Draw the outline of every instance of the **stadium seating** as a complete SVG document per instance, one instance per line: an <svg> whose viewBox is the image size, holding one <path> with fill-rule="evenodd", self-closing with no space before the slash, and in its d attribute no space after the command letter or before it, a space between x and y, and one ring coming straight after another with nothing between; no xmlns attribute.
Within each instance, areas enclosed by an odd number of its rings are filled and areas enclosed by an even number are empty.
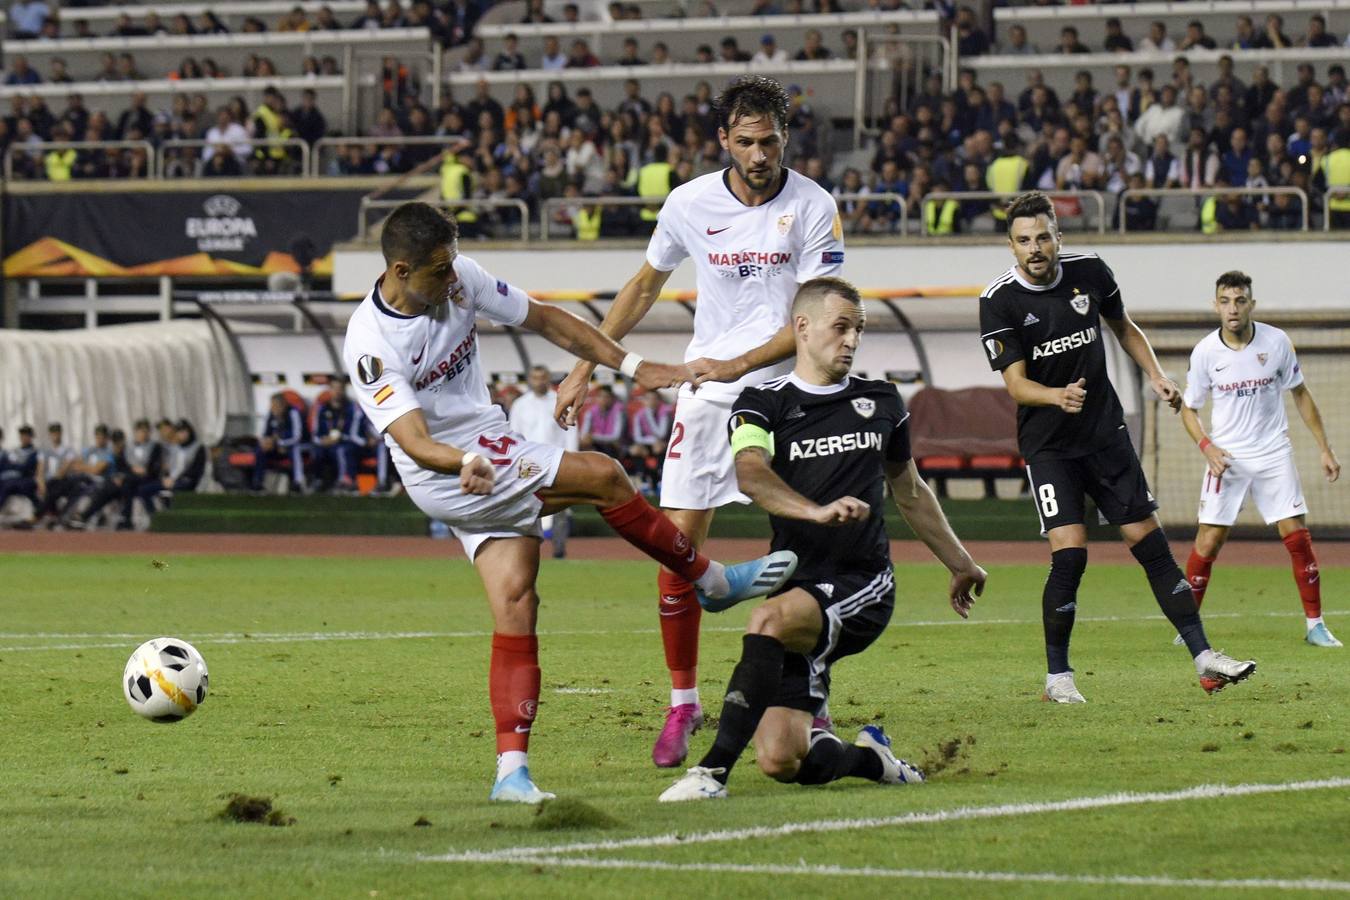
<svg viewBox="0 0 1350 900"><path fill-rule="evenodd" d="M970 388L952 391L926 386L914 394L907 403L911 414L911 451L921 475L935 480L939 496L946 496L946 482L954 477L984 480L986 497L995 497L995 479L1024 479L1024 462L1018 454L1016 432L1016 404L1002 388Z"/></svg>
<svg viewBox="0 0 1350 900"><path fill-rule="evenodd" d="M258 18L271 29L281 17L298 5L312 16L325 6L331 9L339 22L346 26L366 8L365 0L229 0L217 3L191 2L143 2L135 3L121 3L105 6L69 7L63 10L61 35L66 38L73 35L75 21L84 20L95 34L108 34L123 13L129 14L136 23L143 24L146 13L155 12L167 28L170 18L179 14L187 15L195 24L199 16L208 11L214 14L221 23L232 31L239 31L247 18Z"/></svg>

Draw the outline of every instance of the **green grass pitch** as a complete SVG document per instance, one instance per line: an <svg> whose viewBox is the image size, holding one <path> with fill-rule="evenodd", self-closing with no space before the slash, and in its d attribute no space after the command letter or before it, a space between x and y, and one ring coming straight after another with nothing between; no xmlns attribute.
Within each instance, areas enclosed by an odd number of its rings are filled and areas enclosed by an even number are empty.
<svg viewBox="0 0 1350 900"><path fill-rule="evenodd" d="M158 567L147 557L0 556L0 897L100 896L403 897L616 896L774 897L886 892L910 896L1194 896L1197 890L1231 889L1246 897L1350 890L1350 682L1346 652L1305 646L1297 597L1286 568L1219 566L1205 609L1214 645L1260 662L1252 681L1207 697L1134 567L1090 566L1082 591L1073 658L1088 705L1056 708L1039 701L1043 666L1039 619L1042 546L1028 545L1029 565L996 567L971 623L960 623L946 605L939 566L898 567L899 604L890 630L869 652L837 666L832 707L841 734L880 720L904 757L930 767L929 784L894 788L852 781L815 789L772 783L745 758L724 802L668 806L655 803L672 774L653 769L648 755L668 698L649 564L546 561L541 579L543 693L530 764L540 786L588 806L557 805L545 813L487 804L495 751L486 693L489 619L474 572L463 562L177 557ZM119 673L136 643L164 633L195 642L210 666L211 694L197 714L177 725L159 726L133 716L120 695ZM745 609L705 618L701 689L712 714L738 652ZM216 818L233 792L270 798L295 824L277 828ZM1299 783L1298 789L1216 797L1178 795L1196 786ZM1350 608L1329 591L1328 622L1350 634ZM1117 806L1094 800L1121 792L1155 793ZM829 831L822 821L888 819ZM694 738L695 757L712 741L707 729ZM1089 798L1076 810L1046 806ZM684 840L637 841L678 832ZM1329 588L1346 573L1327 569Z"/></svg>

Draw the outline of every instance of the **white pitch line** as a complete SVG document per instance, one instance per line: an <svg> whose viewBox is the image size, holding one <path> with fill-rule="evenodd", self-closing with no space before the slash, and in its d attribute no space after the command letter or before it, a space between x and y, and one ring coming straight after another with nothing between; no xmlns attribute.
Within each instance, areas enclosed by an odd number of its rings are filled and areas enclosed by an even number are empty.
<svg viewBox="0 0 1350 900"><path fill-rule="evenodd" d="M341 632L248 632L220 633L190 636L194 644L302 643L336 641L365 641L427 639L458 639L491 637L492 631L464 631L450 632L428 631L388 632L345 631ZM890 628L953 627L971 628L981 626L1016 625L1039 625L1040 619L999 618L962 620L954 617L939 620L893 621ZM0 634L0 639L41 640L78 638L144 640L147 634L96 633L5 632ZM0 652L112 649L123 647L123 642L0 646ZM621 630L601 629L583 630L539 630L539 637L570 636L648 635L657 633L656 627ZM1250 618L1289 618L1303 615L1300 610L1254 612L1214 612L1203 615L1206 620ZM1163 621L1162 614L1129 616L1078 616L1076 621L1097 623ZM701 630L706 633L741 633L743 626L705 626ZM1324 610L1324 614L1334 616L1347 614L1345 610Z"/></svg>
<svg viewBox="0 0 1350 900"><path fill-rule="evenodd" d="M1039 814L1228 797L1322 790L1350 787L1350 776L1294 782L1228 785L1207 784L1170 792L1118 793L1045 802L959 808L875 818L821 820L686 834L674 833L636 838L546 846L510 848L490 852L454 853L422 857L424 861L481 862L490 857L498 861L577 853L729 842L803 834L849 831L970 820L1016 817Z"/></svg>
<svg viewBox="0 0 1350 900"><path fill-rule="evenodd" d="M823 865L795 865L711 863L682 863L604 858L531 857L512 861L525 865L588 869L657 871L770 875L968 881L1011 883L1044 883L1090 885L1224 889L1249 889L1350 892L1350 881L1273 879L1267 878L1241 879L1212 879L1141 875L1080 875L1046 872L1029 873L989 871L962 871L865 867L857 868ZM465 861L500 865L504 860L486 853L482 859Z"/></svg>
<svg viewBox="0 0 1350 900"><path fill-rule="evenodd" d="M599 695L612 693L612 689L590 688L579 688L566 687L553 689L555 694L579 695Z"/></svg>

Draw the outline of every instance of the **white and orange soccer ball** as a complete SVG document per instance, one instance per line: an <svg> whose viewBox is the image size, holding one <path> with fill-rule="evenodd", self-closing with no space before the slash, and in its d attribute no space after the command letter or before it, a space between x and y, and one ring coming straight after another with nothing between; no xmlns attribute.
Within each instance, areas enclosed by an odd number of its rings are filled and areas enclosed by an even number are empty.
<svg viewBox="0 0 1350 900"><path fill-rule="evenodd" d="M161 637L146 641L134 651L125 667L122 680L124 695L128 703L137 714L156 722L169 723L178 721L193 713L208 695L208 672L203 656L190 644L177 638Z"/></svg>

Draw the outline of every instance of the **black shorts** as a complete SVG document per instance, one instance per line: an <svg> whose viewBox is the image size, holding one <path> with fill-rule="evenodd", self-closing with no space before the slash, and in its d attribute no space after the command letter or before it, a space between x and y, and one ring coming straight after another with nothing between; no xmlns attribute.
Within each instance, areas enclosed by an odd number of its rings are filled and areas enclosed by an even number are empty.
<svg viewBox="0 0 1350 900"><path fill-rule="evenodd" d="M893 571L889 568L882 572L847 571L838 573L829 580L795 581L788 583L781 593L798 587L810 593L820 606L824 623L819 640L810 653L804 655L790 652L785 655L782 681L775 699L769 704L818 714L829 694L830 678L829 666L836 660L862 652L880 636L888 625L894 609L895 592Z"/></svg>
<svg viewBox="0 0 1350 900"><path fill-rule="evenodd" d="M1119 526L1147 519L1158 507L1148 487L1142 467L1126 433L1122 430L1120 439L1091 455L1069 459L1050 459L1031 462L1027 467L1034 502L1041 521L1043 533L1057 527L1085 523L1085 496L1091 497L1098 510L1109 524Z"/></svg>

